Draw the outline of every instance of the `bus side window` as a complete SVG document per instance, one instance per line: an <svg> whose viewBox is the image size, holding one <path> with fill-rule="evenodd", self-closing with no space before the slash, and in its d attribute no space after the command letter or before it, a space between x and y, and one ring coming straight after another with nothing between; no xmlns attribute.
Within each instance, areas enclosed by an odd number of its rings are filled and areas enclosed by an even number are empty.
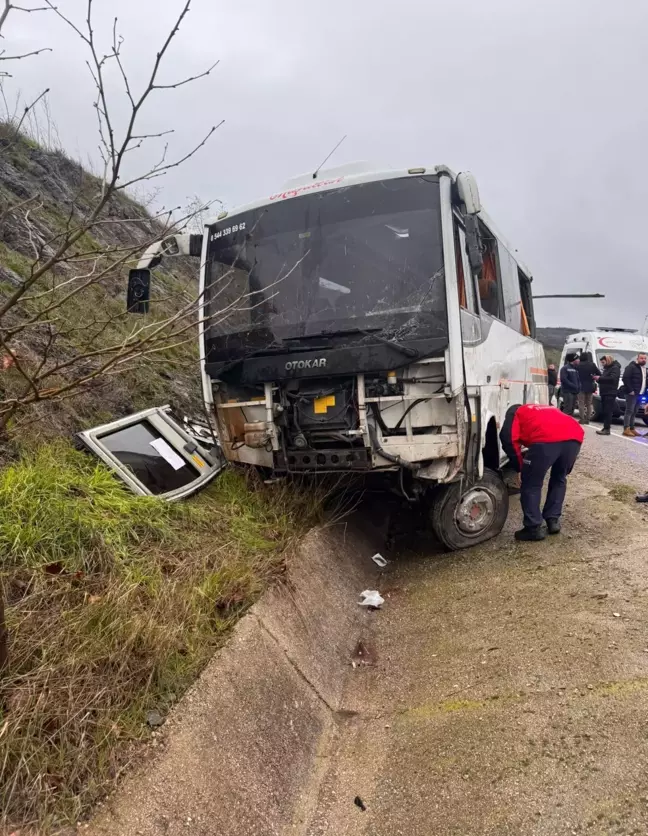
<svg viewBox="0 0 648 836"><path fill-rule="evenodd" d="M520 318L520 332L525 336L535 337L536 333L533 306L531 286L531 281L518 267L518 274L520 290L521 303Z"/></svg>
<svg viewBox="0 0 648 836"><path fill-rule="evenodd" d="M478 315L478 310L476 298L474 280L468 259L466 248L466 243L464 230L460 227L455 217L454 222L454 233L455 255L460 306L471 313Z"/></svg>
<svg viewBox="0 0 648 836"><path fill-rule="evenodd" d="M483 263L482 274L478 282L480 302L483 311L505 322L504 308L502 299L501 278L499 263L497 253L497 240L484 225L480 224L483 248Z"/></svg>

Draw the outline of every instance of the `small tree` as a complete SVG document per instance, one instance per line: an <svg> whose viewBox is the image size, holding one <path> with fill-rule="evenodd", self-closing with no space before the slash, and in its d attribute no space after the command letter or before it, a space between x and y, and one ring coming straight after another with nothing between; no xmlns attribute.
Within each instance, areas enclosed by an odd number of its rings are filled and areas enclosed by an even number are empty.
<svg viewBox="0 0 648 836"><path fill-rule="evenodd" d="M46 10L60 19L77 35L84 48L96 95L93 104L97 116L101 170L100 177L89 176L79 167L59 154L77 188L56 207L46 204L41 194L31 194L2 206L0 226L3 241L28 240L29 249L8 272L11 288L0 295L0 351L10 359L13 369L0 393L0 435L9 433L16 422L30 420L34 408L44 402L66 398L88 389L107 377L132 371L142 359L171 354L188 341L195 341L199 307L198 294L170 280L152 314L134 321L126 312L123 297L125 268L133 266L149 244L190 224L207 207L194 201L189 211L178 216L178 208L149 215L130 198L127 191L157 179L190 159L206 144L219 125L210 127L195 145L177 158L171 158L166 144L157 162L125 177L125 161L138 151L174 131L168 125L153 133L140 129L143 107L152 98L207 77L217 62L197 75L162 84L159 74L170 48L190 10L191 0L183 0L177 17L155 57L143 88L136 91L125 70L122 55L124 44L115 18L107 51L100 49L93 19L93 0L87 0L83 22L66 16L49 0L34 8L17 7L7 0L0 18L0 35L12 10L32 12ZM24 150L20 134L45 92L27 106L5 127L0 136L0 158L9 163ZM129 105L124 127L119 130L106 80L109 69L116 70ZM4 63L28 57L2 54Z"/></svg>

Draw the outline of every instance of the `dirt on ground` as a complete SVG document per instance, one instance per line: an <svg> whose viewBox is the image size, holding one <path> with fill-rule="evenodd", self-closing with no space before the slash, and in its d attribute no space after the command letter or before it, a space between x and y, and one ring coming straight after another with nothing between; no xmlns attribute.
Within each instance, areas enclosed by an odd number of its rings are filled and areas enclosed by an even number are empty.
<svg viewBox="0 0 648 836"><path fill-rule="evenodd" d="M580 461L570 481L563 533L539 543L515 543L511 535L521 522L519 503L512 497L509 519L502 535L479 549L453 554L411 552L394 561L384 573L380 590L387 602L374 616L370 642L376 664L351 671L344 707L356 714L346 722L328 756L329 768L318 787L314 816L292 831L310 836L418 836L610 834L648 834L648 553L648 531L644 509L635 505L632 491L610 491L604 483L584 474L597 471L597 451ZM626 448L608 448L623 456Z"/></svg>

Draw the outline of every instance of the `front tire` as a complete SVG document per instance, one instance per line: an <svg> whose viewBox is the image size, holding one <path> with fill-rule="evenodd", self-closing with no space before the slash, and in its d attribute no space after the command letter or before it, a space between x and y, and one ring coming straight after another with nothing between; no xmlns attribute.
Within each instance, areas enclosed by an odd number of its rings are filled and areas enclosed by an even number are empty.
<svg viewBox="0 0 648 836"><path fill-rule="evenodd" d="M428 517L432 528L438 539L450 550L458 550L474 546L497 536L503 528L509 509L509 495L505 483L497 473L485 468L483 478L470 487L462 486L460 482L451 484L433 495Z"/></svg>

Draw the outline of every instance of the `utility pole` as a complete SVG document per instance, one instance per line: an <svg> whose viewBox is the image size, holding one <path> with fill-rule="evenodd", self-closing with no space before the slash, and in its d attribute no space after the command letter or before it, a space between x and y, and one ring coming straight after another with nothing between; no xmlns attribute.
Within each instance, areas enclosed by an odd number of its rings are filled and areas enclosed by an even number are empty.
<svg viewBox="0 0 648 836"><path fill-rule="evenodd" d="M590 294L553 294L533 295L532 298L534 299L557 298L605 298L605 294L595 293Z"/></svg>

